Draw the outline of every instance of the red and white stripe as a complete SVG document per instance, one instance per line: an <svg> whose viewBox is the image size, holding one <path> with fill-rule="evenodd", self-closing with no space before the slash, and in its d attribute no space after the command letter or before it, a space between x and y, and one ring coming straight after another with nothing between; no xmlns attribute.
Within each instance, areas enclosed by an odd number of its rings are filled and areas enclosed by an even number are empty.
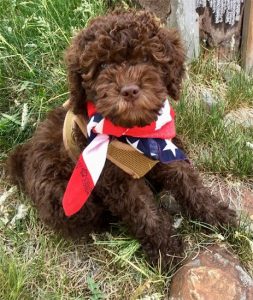
<svg viewBox="0 0 253 300"><path fill-rule="evenodd" d="M153 122L149 125L142 127L125 128L113 125L108 119L103 119L97 123L94 122L91 116L96 113L94 104L88 103L88 112L91 119L87 126L88 135L93 130L97 135L85 149L80 156L67 186L63 199L63 206L66 216L70 216L78 212L86 202L97 182L105 164L109 142L109 136L114 136L118 137L124 135L143 138L155 138L170 139L175 136L174 113L167 99L166 100L156 122Z"/></svg>

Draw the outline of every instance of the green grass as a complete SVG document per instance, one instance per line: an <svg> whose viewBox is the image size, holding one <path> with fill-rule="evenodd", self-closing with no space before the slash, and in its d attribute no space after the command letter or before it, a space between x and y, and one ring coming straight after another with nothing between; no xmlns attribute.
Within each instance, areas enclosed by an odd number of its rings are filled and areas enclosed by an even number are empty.
<svg viewBox="0 0 253 300"><path fill-rule="evenodd" d="M236 109L239 105L252 107L253 105L253 77L249 77L245 74L240 72L239 74L239 72L235 74L234 75L228 85L228 87L226 97L226 101L228 105L228 108Z"/></svg>
<svg viewBox="0 0 253 300"><path fill-rule="evenodd" d="M36 212L23 194L13 191L0 207L0 299L139 299L148 295L154 299L165 299L174 270L166 274L161 274L159 268L153 268L148 265L137 241L132 239L125 233L124 228L115 226L110 234L93 235L90 243L66 241L49 231L38 221ZM31 136L38 123L50 109L63 103L68 97L65 67L63 61L63 55L73 33L80 28L85 27L89 19L96 15L106 13L109 1L114 5L120 2L126 6L129 1L77 0L31 0L27 1L13 0L1 0L0 5L0 159L2 163L7 156L8 151ZM189 157L204 174L218 175L228 182L252 187L252 175L253 161L252 150L246 146L246 142L253 142L253 131L238 126L226 128L223 122L224 115L239 107L252 107L253 91L253 79L238 71L231 71L230 81L225 79L229 65L221 65L212 56L194 61L189 67L188 76L184 83L184 88L181 101L176 105L178 133L182 135L186 143ZM244 266L252 273L252 234L249 230L248 221L243 221L237 230L225 229L223 235L214 227L208 235L203 229L208 225L184 220L178 232L183 238L187 246L186 257L211 244L225 244L239 256ZM210 110L200 101L202 88L208 88L220 101ZM28 213L23 219L12 222L21 202L28 208ZM0 195L10 188L2 172L0 176Z"/></svg>
<svg viewBox="0 0 253 300"><path fill-rule="evenodd" d="M87 244L81 241L75 243L61 239L51 232L47 230L38 221L34 210L29 206L29 202L23 200L29 208L28 215L22 220L17 222L11 226L1 226L0 261L0 299L126 299L130 299L134 293L137 297L143 293L148 294L158 294L163 295L165 287L171 275L163 276L158 270L153 269L148 265L139 248L139 244L128 236L122 228L115 228L116 233L91 236L94 240ZM10 220L15 206L21 201L18 194L12 193L12 207L7 203Z"/></svg>
<svg viewBox="0 0 253 300"><path fill-rule="evenodd" d="M89 19L98 14L102 14L106 8L106 3L102 0L98 0L94 1L90 0L83 1L79 0L65 1L60 0L42 1L18 1L2 0L0 6L0 16L1 20L0 29L0 104L0 111L5 112L13 118L6 120L6 116L1 116L0 123L0 128L1 148L7 151L17 143L27 138L38 122L45 114L49 109L58 105L66 100L68 96L65 68L63 62L63 57L64 51L68 45L70 38L76 30L84 27ZM25 102L28 107L28 120L26 124L27 129L22 131L19 125L21 121L22 111Z"/></svg>
<svg viewBox="0 0 253 300"><path fill-rule="evenodd" d="M252 150L247 145L253 138L253 132L252 128L245 128L238 126L226 126L224 120L225 115L231 110L235 110L241 107L253 107L253 78L248 76L242 71L229 70L229 63L223 65L219 63L212 57L208 57L195 61L189 66L188 77L185 82L183 93L181 100L176 106L177 116L177 127L178 133L182 135L187 142L186 145L189 150L189 155L196 163L199 169L207 172L218 173L227 176L231 176L247 180L253 179L253 159ZM201 99L204 90L208 90L213 96L215 103L210 109ZM230 71L230 81L225 81L225 75Z"/></svg>
<svg viewBox="0 0 253 300"><path fill-rule="evenodd" d="M28 213L25 218L16 222L12 225L1 225L0 235L1 239L0 248L0 299L139 299L143 296L153 295L157 299L164 299L175 270L173 269L167 274L162 274L158 268L153 268L148 265L137 241L130 238L123 227L114 226L111 233L93 235L90 243L66 241L46 229L37 219L36 212L30 206L29 201L24 198L20 200L20 194L13 192L6 201L5 206L11 220L17 206L22 201L28 208ZM249 230L250 224L248 220L241 221L241 225L237 229L225 228L222 233L216 228L206 224L183 219L182 223L178 231L186 245L186 258L211 245L225 245L231 251L238 254L244 266L249 270L253 270L251 246L253 235Z"/></svg>
<svg viewBox="0 0 253 300"><path fill-rule="evenodd" d="M246 143L253 140L252 129L246 129L233 126L226 127L223 121L225 114L224 106L222 102L208 112L205 106L200 102L193 104L193 100L186 93L185 95L177 106L177 123L178 133L185 137L187 141L187 146L189 150L189 155L196 163L201 170L221 174L228 176L233 175L233 176L245 179L252 177L253 160L252 151L247 145Z"/></svg>

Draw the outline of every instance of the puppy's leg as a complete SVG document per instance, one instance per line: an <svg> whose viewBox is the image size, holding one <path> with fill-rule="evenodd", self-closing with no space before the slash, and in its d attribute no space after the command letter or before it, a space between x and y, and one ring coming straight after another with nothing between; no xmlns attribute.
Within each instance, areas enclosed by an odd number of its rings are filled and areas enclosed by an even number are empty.
<svg viewBox="0 0 253 300"><path fill-rule="evenodd" d="M211 194L211 193L202 183L197 172L186 162L182 161L179 161L168 164L157 164L148 175L149 179L153 182L160 188L171 191L175 198L181 204L184 213L192 218L201 220L202 221L213 225L224 224L236 225L236 213L228 207L228 205L221 202L219 198Z"/></svg>
<svg viewBox="0 0 253 300"><path fill-rule="evenodd" d="M100 232L108 230L110 222L112 219L111 214L105 208L102 202L100 199L92 195L81 209L79 212L70 217L66 217L63 209L61 201L65 190L65 185L58 182L56 182L55 186L50 190L47 188L44 195L42 193L40 198L35 200L35 205L38 211L38 214L41 220L55 231L61 234L65 237L69 237L75 239L83 238L90 239L90 233L95 232ZM52 187L52 180L50 183Z"/></svg>
<svg viewBox="0 0 253 300"><path fill-rule="evenodd" d="M84 237L88 240L90 232L99 232L107 230L109 226L111 218L111 214L105 208L101 200L95 195L91 195L88 200L79 212L70 217L66 217L62 205L62 200L67 183L67 180L62 175L57 173L56 168L51 168L55 171L53 173L49 171L44 173L43 181L36 184L27 185L28 193L32 199L35 206L38 212L39 218L56 232L61 234L65 237L77 239Z"/></svg>
<svg viewBox="0 0 253 300"><path fill-rule="evenodd" d="M66 236L77 238L85 236L88 237L89 232L105 230L109 227L110 215L104 206L102 201L93 193L84 206L78 213L68 218L65 216L62 205L62 199L69 179L74 168L74 164L68 155L63 144L62 137L62 129L66 111L62 108L58 108L51 112L46 120L40 124L31 140L16 149L9 157L7 164L8 172L14 183L21 185L22 190L29 196L37 209L40 218L50 227Z"/></svg>
<svg viewBox="0 0 253 300"><path fill-rule="evenodd" d="M147 254L151 262L156 265L160 258L163 269L168 267L172 260L172 255L180 256L182 251L182 244L180 239L176 237L172 225L172 220L168 213L162 210L159 210L155 202L153 194L143 179L135 180L120 170L115 171L115 166L114 171L109 174L105 173L100 182L98 190L101 193L100 198L104 198L104 203L109 209L113 215L118 217L127 227L134 237L140 241L142 247Z"/></svg>

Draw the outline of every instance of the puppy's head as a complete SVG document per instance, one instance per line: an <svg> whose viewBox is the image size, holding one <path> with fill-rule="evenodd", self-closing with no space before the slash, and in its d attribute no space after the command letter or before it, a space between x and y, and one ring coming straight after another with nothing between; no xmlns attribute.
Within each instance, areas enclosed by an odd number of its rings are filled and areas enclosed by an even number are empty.
<svg viewBox="0 0 253 300"><path fill-rule="evenodd" d="M125 127L144 126L156 120L164 101L169 94L175 100L179 99L181 81L184 73L184 52L178 36L175 31L162 28L159 22L150 12L129 12L113 13L102 17L98 17L91 21L88 27L82 31L75 37L66 53L70 91L70 102L75 113L84 113L86 109L85 100L94 102L99 113L108 118L116 125Z"/></svg>

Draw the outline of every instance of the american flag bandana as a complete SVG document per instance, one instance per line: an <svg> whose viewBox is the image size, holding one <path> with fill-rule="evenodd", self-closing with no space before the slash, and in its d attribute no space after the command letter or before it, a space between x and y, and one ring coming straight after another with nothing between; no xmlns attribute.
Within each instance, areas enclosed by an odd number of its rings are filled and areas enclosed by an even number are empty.
<svg viewBox="0 0 253 300"><path fill-rule="evenodd" d="M176 135L174 122L175 114L167 99L159 113L157 120L146 126L140 127L126 128L114 125L110 120L105 118L100 114L96 112L95 105L91 102L87 102L88 115L90 119L87 125L88 141L88 145L84 150L80 156L67 186L63 199L63 206L66 216L70 216L78 212L88 199L97 182L102 171L106 160L108 146L111 140L116 138L120 141L130 145L146 156L152 159L161 161L163 163L168 163L177 160L187 160L185 154L172 143L172 138Z"/></svg>

